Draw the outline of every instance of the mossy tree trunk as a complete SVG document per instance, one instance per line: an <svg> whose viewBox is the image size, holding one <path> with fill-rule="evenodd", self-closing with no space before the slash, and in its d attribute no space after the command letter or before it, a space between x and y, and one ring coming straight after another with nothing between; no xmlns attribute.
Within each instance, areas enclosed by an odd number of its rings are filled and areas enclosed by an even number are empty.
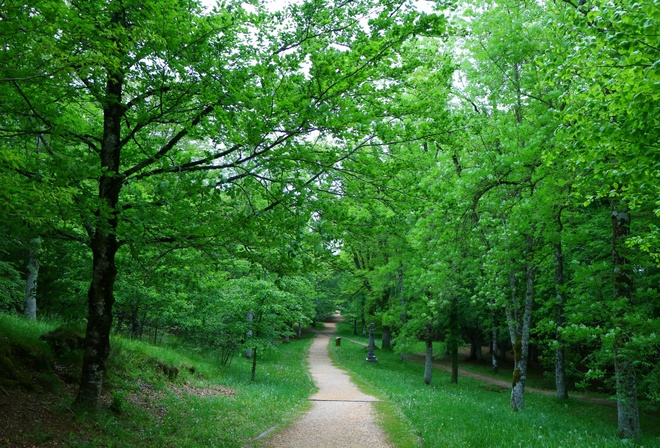
<svg viewBox="0 0 660 448"><path fill-rule="evenodd" d="M565 293L564 264L563 247L561 238L562 232L561 212L557 214L558 232L558 239L555 243L555 276L556 298L557 299L555 316L556 324L556 338L557 346L555 352L555 372L556 396L560 399L568 399L568 394L566 384L566 379L564 355L565 347L562 332L565 321L564 315Z"/></svg>
<svg viewBox="0 0 660 448"><path fill-rule="evenodd" d="M99 208L96 212L97 222L91 236L91 248L93 257L92 270L92 280L88 293L88 318L80 386L75 402L80 405L90 408L97 408L99 404L106 367L106 362L110 352L110 334L112 323L112 308L114 301L114 284L117 271L115 259L119 246L116 233L119 219L118 203L123 180L120 174L121 122L124 110L122 100L124 73L116 69L108 69L105 96L106 102L103 109L103 136L100 154L102 174L99 181ZM116 13L112 21L125 26L123 14Z"/></svg>
<svg viewBox="0 0 660 448"><path fill-rule="evenodd" d="M497 316L496 311L494 306L491 310L491 342L490 346L491 356L491 364L493 373L499 373L499 368L497 356L498 348L498 339Z"/></svg>
<svg viewBox="0 0 660 448"><path fill-rule="evenodd" d="M29 319L36 319L37 315L37 301L36 297L39 269L39 259L41 240L40 238L35 238L30 240L29 245L29 251L27 269L27 274L25 292L25 304L24 315Z"/></svg>
<svg viewBox="0 0 660 448"><path fill-rule="evenodd" d="M629 336L626 331L625 324L618 327L618 333L615 338L613 350L616 382L618 425L619 437L636 439L640 434L640 426L638 409L636 376L632 356L625 348L629 341ZM624 240L630 235L630 214L628 209L613 201L612 206L612 248L614 272L614 301L623 301L624 308L631 305L632 291L633 287L632 268L625 252Z"/></svg>
<svg viewBox="0 0 660 448"><path fill-rule="evenodd" d="M533 263L533 237L529 234L526 238L526 245L527 259L525 272L526 286L525 297L522 312L517 304L518 300L515 285L515 273L511 275L510 281L512 289L512 301L511 308L507 309L507 317L514 353L514 366L510 404L511 408L516 411L525 409L525 399L524 395L528 362L528 356L534 293L535 269Z"/></svg>

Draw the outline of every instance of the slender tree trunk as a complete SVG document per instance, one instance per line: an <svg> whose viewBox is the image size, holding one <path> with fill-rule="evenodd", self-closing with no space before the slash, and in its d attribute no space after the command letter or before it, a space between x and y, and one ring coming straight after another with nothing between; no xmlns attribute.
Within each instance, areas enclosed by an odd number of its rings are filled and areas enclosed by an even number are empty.
<svg viewBox="0 0 660 448"><path fill-rule="evenodd" d="M619 328L615 338L613 351L617 394L618 428L619 436L623 438L638 438L640 434L639 414L638 410L636 376L631 355L625 348L630 339L624 328ZM629 210L620 207L617 203L613 201L612 208L612 248L615 286L614 297L616 301L625 300L629 306L632 297L633 281L630 263L625 253L624 241L630 233L630 217Z"/></svg>
<svg viewBox="0 0 660 448"><path fill-rule="evenodd" d="M253 317L254 319L253 313L252 311L248 311L246 318L249 326L253 321ZM253 354L253 350L250 348L246 348L245 351L245 357L249 359L252 358ZM248 340L252 337L253 333L251 329L246 332L246 336Z"/></svg>
<svg viewBox="0 0 660 448"><path fill-rule="evenodd" d="M257 358L257 354L258 350L256 346L253 350L252 357L251 377L251 381L255 381L256 376Z"/></svg>
<svg viewBox="0 0 660 448"><path fill-rule="evenodd" d="M458 383L458 352L459 332L458 299L454 296L450 302L449 320L450 334L448 345L451 361L451 383Z"/></svg>
<svg viewBox="0 0 660 448"><path fill-rule="evenodd" d="M534 297L534 283L535 273L533 263L533 238L530 234L527 238L527 253L528 259L526 267L526 288L524 308L522 319L522 325L519 332L516 332L516 337L512 342L514 346L514 369L512 383L512 388L510 404L513 410L523 410L525 406L525 397L524 395L528 363L529 345L529 341L531 326L531 321Z"/></svg>
<svg viewBox="0 0 660 448"><path fill-rule="evenodd" d="M39 238L33 238L30 242L27 269L27 275L25 293L25 304L24 315L29 319L36 319L37 315L37 302L36 297L39 269L39 259L41 239Z"/></svg>
<svg viewBox="0 0 660 448"><path fill-rule="evenodd" d="M124 76L120 69L108 68L105 97L106 103L103 107L103 123L104 128L100 156L102 174L99 181L99 208L96 212L96 223L91 240L91 248L93 257L92 270L92 279L88 294L88 316L80 386L75 402L79 405L90 408L98 408L100 401L107 360L110 352L110 334L112 326L112 308L114 301L114 285L117 271L115 261L116 254L119 247L116 234L119 216L118 205L122 182L120 173L121 129L121 121L123 114L122 96ZM122 13L117 12L111 21L124 26Z"/></svg>
<svg viewBox="0 0 660 448"><path fill-rule="evenodd" d="M137 305L132 305L130 309L131 309L130 320L130 334L132 339L138 339L140 335L139 314L139 310Z"/></svg>
<svg viewBox="0 0 660 448"><path fill-rule="evenodd" d="M391 339L392 338L391 334L391 330L389 326L382 326L382 349L385 350L391 351L392 350Z"/></svg>
<svg viewBox="0 0 660 448"><path fill-rule="evenodd" d="M432 342L431 331L427 329L426 342L425 359L424 380L425 384L430 385L432 380L433 360L433 347Z"/></svg>
<svg viewBox="0 0 660 448"><path fill-rule="evenodd" d="M556 337L557 347L555 353L555 368L556 394L559 399L569 399L566 384L566 380L564 356L565 348L562 333L564 322L564 305L565 301L564 290L564 263L562 241L560 239L555 244L555 273L556 295L557 300L556 309ZM558 216L559 226L560 238L561 238L561 218Z"/></svg>
<svg viewBox="0 0 660 448"><path fill-rule="evenodd" d="M498 348L498 334L496 314L494 307L491 310L491 361L492 369L493 373L498 373L499 369L497 356Z"/></svg>
<svg viewBox="0 0 660 448"><path fill-rule="evenodd" d="M401 298L400 302L402 311L400 318L401 318L402 326L403 328L407 323L407 317L406 302L404 294L403 285L403 270L400 264L398 276L399 286L399 293ZM405 362L407 358L406 347L400 352L400 357L401 361Z"/></svg>

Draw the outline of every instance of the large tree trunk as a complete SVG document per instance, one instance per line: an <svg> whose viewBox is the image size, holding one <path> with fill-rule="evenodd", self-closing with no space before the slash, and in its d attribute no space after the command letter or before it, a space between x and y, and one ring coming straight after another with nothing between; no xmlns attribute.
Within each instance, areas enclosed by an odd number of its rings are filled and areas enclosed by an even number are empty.
<svg viewBox="0 0 660 448"><path fill-rule="evenodd" d="M481 329L477 328L478 329L473 329L470 333L470 342L471 344L470 353L467 359L472 360L481 361L483 358L482 348L483 340L483 333Z"/></svg>
<svg viewBox="0 0 660 448"><path fill-rule="evenodd" d="M640 434L640 428L637 395L636 377L631 355L625 349L625 345L630 341L624 329L619 328L619 332L615 338L613 353L615 370L617 395L618 429L621 438L637 438ZM620 209L614 201L612 207L612 248L614 272L614 299L618 301L624 299L629 306L632 295L633 281L630 263L624 252L625 250L624 242L630 233L630 215L627 209Z"/></svg>
<svg viewBox="0 0 660 448"><path fill-rule="evenodd" d="M85 407L95 408L99 406L106 366L106 362L110 352L110 334L112 322L112 308L114 301L114 284L117 271L115 261L115 257L119 246L116 233L119 216L118 205L122 182L120 173L121 129L121 121L124 111L122 103L123 73L117 69L108 69L103 113L104 129L100 155L102 173L99 183L99 208L96 212L96 222L91 240L91 247L93 258L91 284L88 293L88 309L87 326L80 387L75 402ZM111 21L124 26L122 13L117 12Z"/></svg>
<svg viewBox="0 0 660 448"><path fill-rule="evenodd" d="M39 238L35 238L30 241L27 269L27 275L25 293L25 304L24 315L29 319L36 319L37 313L37 304L36 297L39 267L39 258L41 239Z"/></svg>
<svg viewBox="0 0 660 448"><path fill-rule="evenodd" d="M619 353L619 349L615 347L614 352L614 362L616 379L617 399L618 431L621 438L630 438L634 439L640 436L640 426L638 408L637 395L636 376L632 362L629 356Z"/></svg>
<svg viewBox="0 0 660 448"><path fill-rule="evenodd" d="M112 308L114 301L113 289L116 275L115 257L118 247L114 231L116 227L116 218L109 220L115 222L111 228L113 233L107 235L107 229L97 228L92 244L93 260L92 281L88 294L88 318L80 388L75 402L89 408L97 408L99 405L106 368L106 362L110 352L110 334L112 322ZM108 202L108 206L117 205Z"/></svg>

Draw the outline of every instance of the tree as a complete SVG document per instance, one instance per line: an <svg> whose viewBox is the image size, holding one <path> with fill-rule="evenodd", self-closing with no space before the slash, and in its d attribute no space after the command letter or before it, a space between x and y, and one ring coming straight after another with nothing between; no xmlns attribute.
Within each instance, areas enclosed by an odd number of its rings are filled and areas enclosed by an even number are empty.
<svg viewBox="0 0 660 448"><path fill-rule="evenodd" d="M612 202L611 245L613 274L614 337L607 345L611 347L616 379L619 434L624 438L636 438L640 432L636 397L635 354L633 339L649 337L641 328L652 323L638 314L639 301L636 297L628 250L634 243L657 260L655 245L657 227L651 225L631 236L630 217L637 211L642 214L653 207L657 217L657 170L651 169L649 155L658 140L657 89L653 88L658 77L657 61L659 53L657 4L653 2L565 2L550 10L549 20L568 24L565 38L572 50L548 61L547 65L554 78L563 81L571 78L572 88L565 98L564 131L573 139L572 152L569 156L570 165L577 172L588 173L588 178L597 179L597 183L585 182L586 176L581 176L576 183L577 189L587 202L605 200ZM633 313L618 312L619 306L632 307Z"/></svg>
<svg viewBox="0 0 660 448"><path fill-rule="evenodd" d="M309 1L270 16L260 5L247 9L239 2L224 2L207 14L196 1L164 2L111 1L76 4L37 2L29 9L10 4L2 20L16 28L3 50L3 89L10 93L2 111L23 120L2 129L6 140L17 134L45 137L54 153L44 155L40 171L14 174L31 182L72 188L76 200L66 208L59 230L88 243L93 256L82 379L76 402L89 407L98 406L108 353L119 248L140 240L192 240L221 235L238 222L244 223L255 217L267 220L276 206L296 201L309 186L348 154L360 148L358 125L365 113L354 101L372 90L367 82L396 47L414 33L435 32L443 20L413 13L395 1L379 3L357 2L338 8ZM141 235L134 230L150 228L142 217L163 207L181 210L188 199L214 204L225 222L209 226L169 213L167 222L172 228L159 234ZM333 151L316 153L304 137L314 132L337 138ZM232 197L244 196L244 207L234 213L229 207ZM362 27L359 17L373 17L368 28ZM180 202L160 201L160 194Z"/></svg>

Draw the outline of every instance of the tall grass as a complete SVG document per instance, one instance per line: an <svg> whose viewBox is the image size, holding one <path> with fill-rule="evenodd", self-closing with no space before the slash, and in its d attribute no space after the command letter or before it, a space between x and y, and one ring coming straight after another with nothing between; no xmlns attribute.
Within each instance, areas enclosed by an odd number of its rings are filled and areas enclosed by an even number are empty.
<svg viewBox="0 0 660 448"><path fill-rule="evenodd" d="M460 378L458 384L451 384L449 373L435 370L432 386L426 386L423 381L423 366L408 362L403 364L398 355L381 351L377 351L378 363L365 363L366 347L343 340L341 347L331 347L331 355L339 365L351 371L357 380L381 391L384 396L402 411L406 418L410 420L425 447L564 447L622 447L630 444L617 438L616 409L609 406L601 406L574 400L561 402L552 397L530 394L526 395L527 406L524 411L516 413L509 409L509 393L494 388L484 387L483 383L467 378ZM645 432L640 442L641 447L660 447L660 426L658 418L643 417L642 425Z"/></svg>
<svg viewBox="0 0 660 448"><path fill-rule="evenodd" d="M40 335L55 329L55 328L62 323L56 320L49 319L27 320L22 316L0 313L0 337L5 338L9 341L15 342L26 341L37 341Z"/></svg>

